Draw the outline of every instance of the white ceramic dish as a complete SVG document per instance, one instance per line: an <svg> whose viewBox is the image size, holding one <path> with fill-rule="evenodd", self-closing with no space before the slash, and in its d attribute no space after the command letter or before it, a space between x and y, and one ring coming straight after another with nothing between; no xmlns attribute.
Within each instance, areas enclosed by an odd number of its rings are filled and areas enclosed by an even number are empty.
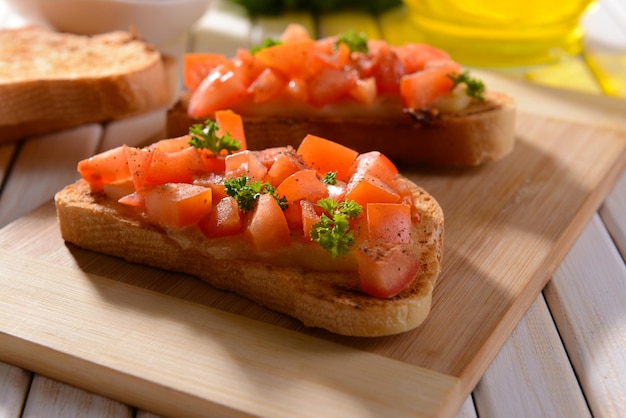
<svg viewBox="0 0 626 418"><path fill-rule="evenodd" d="M11 7L29 21L46 25L58 31L87 35L97 34L114 30L128 30L133 26L141 38L158 46L178 36L196 22L205 12L211 0L7 0Z"/></svg>

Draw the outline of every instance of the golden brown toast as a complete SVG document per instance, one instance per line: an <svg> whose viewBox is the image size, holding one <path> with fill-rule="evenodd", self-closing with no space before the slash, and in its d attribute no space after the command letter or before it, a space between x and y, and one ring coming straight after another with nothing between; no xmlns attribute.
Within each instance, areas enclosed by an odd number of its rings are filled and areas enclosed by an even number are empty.
<svg viewBox="0 0 626 418"><path fill-rule="evenodd" d="M501 158L513 151L515 140L515 102L509 95L496 92L487 92L484 101L475 101L462 111L435 115L423 114L410 115L399 109L395 116L389 118L389 111L382 116L374 114L354 118L346 115L332 116L326 113L295 116L247 114L243 111L237 111L242 115L249 146L254 149L260 149L286 145L296 146L307 133L328 138L340 138L338 142L360 152L378 150L396 163L418 163L473 166ZM168 112L167 135L173 137L187 134L190 126L205 121L191 118L187 113L188 95L183 94L174 107Z"/></svg>
<svg viewBox="0 0 626 418"><path fill-rule="evenodd" d="M165 62L160 53L147 44L137 39L134 34L120 31L90 37L54 32L38 27L31 26L22 28L0 31L0 129L0 142L77 126L82 124L117 119L168 106L174 93L167 67L171 65Z"/></svg>
<svg viewBox="0 0 626 418"><path fill-rule="evenodd" d="M258 261L215 257L206 238L191 234L183 241L173 238L160 228L124 211L119 203L109 200L104 194L92 193L89 184L82 179L55 194L55 202L62 236L66 241L83 248L171 271L186 273L198 277L216 288L236 293L255 302L298 319L308 326L324 328L338 334L354 336L380 336L404 332L420 325L430 312L432 292L441 268L444 241L444 223L443 212L434 198L406 178L401 178L411 189L416 207L421 215L421 222L413 224L411 245L416 247L421 256L421 266L413 282L404 291L389 299L381 299L361 293L357 272L326 272L273 265Z"/></svg>

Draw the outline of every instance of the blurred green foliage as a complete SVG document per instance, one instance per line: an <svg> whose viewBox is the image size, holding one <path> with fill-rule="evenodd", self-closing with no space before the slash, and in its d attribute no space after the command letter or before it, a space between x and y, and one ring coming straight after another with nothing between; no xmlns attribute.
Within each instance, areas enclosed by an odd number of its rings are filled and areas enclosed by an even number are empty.
<svg viewBox="0 0 626 418"><path fill-rule="evenodd" d="M382 12L401 5L403 0L230 0L241 5L252 15L275 15L285 11L307 10L317 13L331 12L343 10L360 10L374 14L378 14Z"/></svg>

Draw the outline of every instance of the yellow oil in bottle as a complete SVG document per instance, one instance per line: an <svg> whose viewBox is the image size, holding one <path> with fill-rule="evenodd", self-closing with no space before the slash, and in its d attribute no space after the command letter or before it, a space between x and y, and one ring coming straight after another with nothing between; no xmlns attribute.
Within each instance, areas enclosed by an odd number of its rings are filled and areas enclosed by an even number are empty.
<svg viewBox="0 0 626 418"><path fill-rule="evenodd" d="M425 42L441 48L449 52L455 60L467 65L484 66L517 66L541 64L552 61L566 54L571 55L580 52L583 33L580 23L581 17L595 1L591 0L427 0L404 0L408 12L407 16L411 41Z"/></svg>

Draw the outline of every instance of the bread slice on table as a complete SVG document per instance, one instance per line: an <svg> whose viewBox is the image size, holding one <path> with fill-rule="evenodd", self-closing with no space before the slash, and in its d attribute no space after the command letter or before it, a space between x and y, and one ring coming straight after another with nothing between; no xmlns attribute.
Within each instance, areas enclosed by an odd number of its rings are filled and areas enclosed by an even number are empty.
<svg viewBox="0 0 626 418"><path fill-rule="evenodd" d="M137 39L133 33L118 31L89 37L55 32L35 26L0 31L0 143L37 134L41 134L89 123L118 119L168 106L175 94L167 67L174 67L156 50L149 45Z"/></svg>
<svg viewBox="0 0 626 418"><path fill-rule="evenodd" d="M516 106L513 98L504 93L487 91L484 101L474 101L467 107L457 112L425 113L409 113L398 107L396 112L392 112L383 105L362 116L351 116L349 110L339 113L324 112L313 114L288 116L289 110L283 109L280 114L271 110L262 113L262 105L250 112L245 109L235 109L243 118L249 145L253 150L285 145L296 146L307 133L327 138L341 138L338 142L360 152L378 150L396 163L421 163L439 165L475 166L504 157L513 150L515 142L515 124ZM187 134L190 126L205 121L192 118L186 113L190 94L185 93L168 113L167 126L167 135L173 137Z"/></svg>
<svg viewBox="0 0 626 418"><path fill-rule="evenodd" d="M413 282L404 291L389 299L381 299L361 293L356 272L326 272L274 265L258 261L217 257L203 236L190 234L185 240L174 239L160 228L124 211L119 203L110 200L102 193L92 193L88 183L82 180L68 186L56 194L55 201L61 233L64 240L83 248L171 271L186 273L198 277L216 288L238 294L266 307L299 319L306 326L323 328L342 335L371 337L401 333L414 328L421 324L430 312L432 292L441 268L443 250L444 222L443 213L436 200L420 187L403 178L411 189L416 207L421 215L421 222L413 224L412 242L420 256L421 266Z"/></svg>

